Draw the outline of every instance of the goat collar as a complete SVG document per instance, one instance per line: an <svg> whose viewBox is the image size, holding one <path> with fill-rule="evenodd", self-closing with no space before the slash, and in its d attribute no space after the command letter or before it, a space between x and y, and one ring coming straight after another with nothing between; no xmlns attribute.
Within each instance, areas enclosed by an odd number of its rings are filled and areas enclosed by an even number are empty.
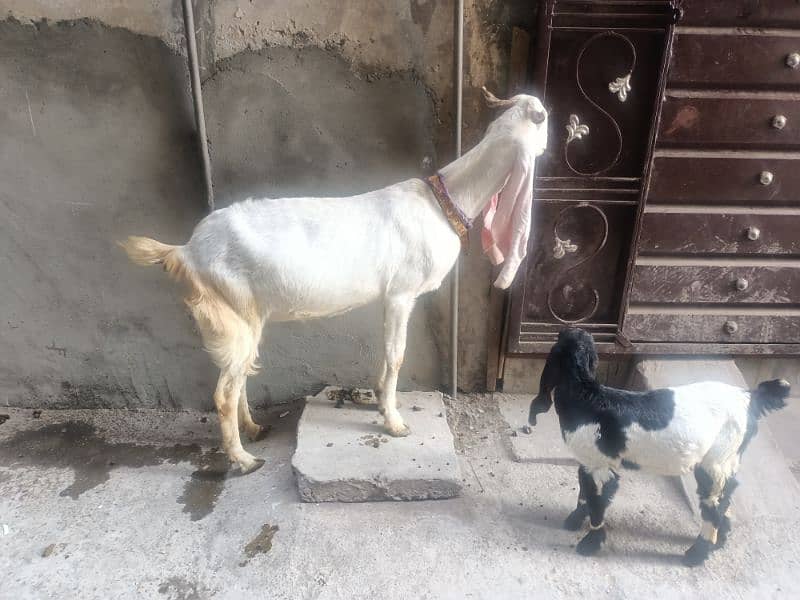
<svg viewBox="0 0 800 600"><path fill-rule="evenodd" d="M447 190L444 180L441 174L437 173L425 179L425 181L430 188L439 204L442 211L452 227L459 237L461 244L462 251L466 253L468 246L468 233L473 223L453 201Z"/></svg>

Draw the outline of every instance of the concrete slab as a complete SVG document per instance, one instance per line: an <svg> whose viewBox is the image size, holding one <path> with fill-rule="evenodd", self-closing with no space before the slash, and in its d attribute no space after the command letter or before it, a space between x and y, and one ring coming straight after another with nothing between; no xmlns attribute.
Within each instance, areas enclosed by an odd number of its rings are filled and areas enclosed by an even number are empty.
<svg viewBox="0 0 800 600"><path fill-rule="evenodd" d="M537 417L537 425L529 430L525 428L527 424L530 404L535 395L494 393L495 398L502 416L511 429L510 436L510 446L513 459L518 462L529 462L577 466L578 464L568 450L562 438L557 415L554 409Z"/></svg>
<svg viewBox="0 0 800 600"><path fill-rule="evenodd" d="M404 438L394 438L386 434L382 426L382 419L375 407L351 402L342 402L340 398L352 396L338 388L328 387L316 396L308 398L298 426L297 448L292 461L301 498L307 502L357 502L391 500L419 500L449 498L459 495L461 478L452 435L447 422L442 394L438 392L416 392L398 393L398 399L403 407L403 415L412 433ZM369 397L369 391L359 390L357 398Z"/></svg>
<svg viewBox="0 0 800 600"><path fill-rule="evenodd" d="M789 463L779 450L769 426L770 416L759 421L759 431L745 451L737 478L741 484L734 495L732 507L734 515L750 519L773 518L790 518L797 513L800 494L800 488L790 468ZM729 359L646 359L639 362L634 369L634 385L643 389L651 389L685 384L701 381L720 381L745 388L749 387L734 361ZM691 508L697 513L696 483L691 473L680 478ZM772 416L772 420L780 420L780 413Z"/></svg>

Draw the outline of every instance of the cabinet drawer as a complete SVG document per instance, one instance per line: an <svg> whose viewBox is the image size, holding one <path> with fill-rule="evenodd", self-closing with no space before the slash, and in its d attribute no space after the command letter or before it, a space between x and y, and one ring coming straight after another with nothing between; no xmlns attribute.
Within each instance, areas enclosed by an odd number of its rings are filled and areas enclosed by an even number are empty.
<svg viewBox="0 0 800 600"><path fill-rule="evenodd" d="M800 301L800 267L738 266L734 265L729 266L683 265L636 265L630 302L653 303L741 303L764 304L789 304Z"/></svg>
<svg viewBox="0 0 800 600"><path fill-rule="evenodd" d="M696 0L683 3L684 15L680 22L681 26L718 26L751 27L755 26L764 27L796 27L800 20L800 4L795 0L717 0L702 2Z"/></svg>
<svg viewBox="0 0 800 600"><path fill-rule="evenodd" d="M658 151L653 164L648 203L684 204L688 203L743 204L754 206L785 205L800 204L800 162L794 158L776 158L768 153L753 153L743 157L737 153L677 151ZM769 173L771 181L767 186L761 183L762 174Z"/></svg>
<svg viewBox="0 0 800 600"><path fill-rule="evenodd" d="M758 314L751 312L736 312L735 307L730 313L724 314L685 311L680 313L647 312L631 307L625 320L624 333L632 342L659 342L754 343L797 343L800 338L800 313L791 315L781 314L769 315L765 309Z"/></svg>
<svg viewBox="0 0 800 600"><path fill-rule="evenodd" d="M669 97L664 104L658 140L659 145L712 146L738 148L752 146L763 149L772 148L780 149L800 146L800 102L793 99L761 99L741 97L724 98Z"/></svg>
<svg viewBox="0 0 800 600"><path fill-rule="evenodd" d="M639 246L640 255L672 254L676 253L693 255L700 254L759 255L763 254L789 256L800 256L800 214L732 214L677 212L647 212L643 217Z"/></svg>
<svg viewBox="0 0 800 600"><path fill-rule="evenodd" d="M775 35L765 35L760 33L744 34L731 29L731 34L698 34L681 32L675 39L671 64L668 77L669 85L680 87L757 88L761 87L780 88L800 88L800 66L793 68L787 64L791 56L800 51L800 37Z"/></svg>

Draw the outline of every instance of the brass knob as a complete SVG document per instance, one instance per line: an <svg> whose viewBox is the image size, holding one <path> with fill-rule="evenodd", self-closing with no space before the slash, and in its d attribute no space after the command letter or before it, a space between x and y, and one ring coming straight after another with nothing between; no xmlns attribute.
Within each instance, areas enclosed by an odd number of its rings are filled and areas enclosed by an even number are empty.
<svg viewBox="0 0 800 600"><path fill-rule="evenodd" d="M751 241L757 241L760 237L760 229L753 226L751 226L746 229L745 233L747 238Z"/></svg>
<svg viewBox="0 0 800 600"><path fill-rule="evenodd" d="M759 176L759 181L762 185L767 186L771 184L774 180L774 176L772 172L768 171L762 171Z"/></svg>
<svg viewBox="0 0 800 600"><path fill-rule="evenodd" d="M787 120L786 116L782 115L777 115L773 117L771 124L773 128L780 130L784 128L787 124Z"/></svg>
<svg viewBox="0 0 800 600"><path fill-rule="evenodd" d="M735 282L735 286L738 291L744 291L749 287L749 283L747 279L742 277L738 278L737 278Z"/></svg>
<svg viewBox="0 0 800 600"><path fill-rule="evenodd" d="M738 330L738 325L735 321L729 320L724 323L723 328L726 333L730 335L735 334Z"/></svg>
<svg viewBox="0 0 800 600"><path fill-rule="evenodd" d="M800 65L800 53L794 52L787 55L785 61L786 66L793 69L797 69Z"/></svg>

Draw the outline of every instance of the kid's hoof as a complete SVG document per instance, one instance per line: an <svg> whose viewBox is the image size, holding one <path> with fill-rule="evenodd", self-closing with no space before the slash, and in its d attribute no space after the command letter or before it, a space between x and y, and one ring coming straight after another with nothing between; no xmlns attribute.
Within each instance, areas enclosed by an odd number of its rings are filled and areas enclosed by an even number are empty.
<svg viewBox="0 0 800 600"><path fill-rule="evenodd" d="M242 463L240 463L241 474L246 475L254 472L261 468L265 463L265 459L253 459L253 461L246 466Z"/></svg>
<svg viewBox="0 0 800 600"><path fill-rule="evenodd" d="M563 525L566 530L573 531L578 531L582 526L588 514L588 512L585 504L575 509L565 520Z"/></svg>
<svg viewBox="0 0 800 600"><path fill-rule="evenodd" d="M704 563L708 557L713 545L703 537L697 539L695 543L684 553L683 564L690 567L698 566Z"/></svg>
<svg viewBox="0 0 800 600"><path fill-rule="evenodd" d="M590 530L576 546L576 552L584 556L591 556L596 554L600 550L606 539L606 533L604 528L600 529Z"/></svg>

